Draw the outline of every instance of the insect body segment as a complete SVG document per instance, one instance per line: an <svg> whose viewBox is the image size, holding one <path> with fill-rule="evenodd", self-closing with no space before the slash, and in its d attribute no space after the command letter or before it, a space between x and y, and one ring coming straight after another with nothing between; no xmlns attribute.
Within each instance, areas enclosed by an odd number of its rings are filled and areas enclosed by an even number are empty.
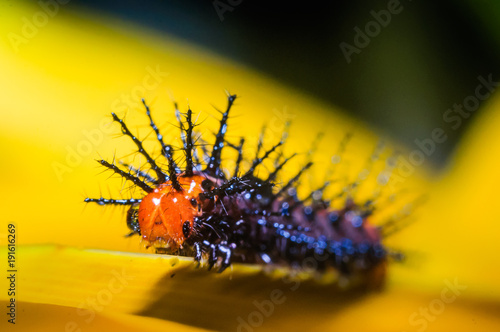
<svg viewBox="0 0 500 332"><path fill-rule="evenodd" d="M163 242L175 249L182 245L185 240L185 233L191 233L183 229L187 227L192 230L195 217L201 216L201 205L199 201L199 194L204 191L201 185L206 178L197 174L189 177L179 177L178 182L180 186L180 190L176 189L169 181L159 185L154 191L145 196L140 203L137 216L141 231L142 239L152 244Z"/></svg>
<svg viewBox="0 0 500 332"><path fill-rule="evenodd" d="M202 167L197 156L196 142L202 139L194 135L191 109L185 115L185 122L180 119L185 165L182 172L174 161L174 149L163 142L160 132L153 120L148 106L144 103L152 127L162 148L162 154L169 164L165 171L144 149L142 142L130 132L124 121L113 114L114 120L120 123L123 133L131 138L147 161L150 168L157 176L153 178L147 173L128 165L128 172L103 160L99 162L144 192L144 198L126 200L86 198L85 202L93 202L103 205L130 205L126 222L131 231L130 235L140 234L147 246L155 247L157 252L187 255L199 262L207 262L209 269L218 264L220 272L235 262L300 266L308 260L315 259L317 270L334 269L345 275L357 275L380 269L385 263L388 254L382 244L379 230L368 222L371 210L348 199L342 209L332 209L327 201L315 199L312 192L305 201L298 200L295 188L302 174L313 165L309 160L294 177L277 189L273 182L280 171L295 154L281 161L277 158L273 169L264 178L260 178L255 170L285 142L280 141L267 151L259 151L246 171L241 171L243 139L236 145L226 141L225 136L230 110L237 96L229 94L227 108L222 114L220 126L211 149L202 148L206 165ZM236 150L238 154L232 178L226 179L221 164L223 150L226 146Z"/></svg>

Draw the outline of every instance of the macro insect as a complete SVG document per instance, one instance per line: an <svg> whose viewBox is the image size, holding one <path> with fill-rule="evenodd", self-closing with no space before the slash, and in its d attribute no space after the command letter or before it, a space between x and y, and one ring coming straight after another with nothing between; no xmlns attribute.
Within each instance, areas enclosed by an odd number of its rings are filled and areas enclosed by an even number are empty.
<svg viewBox="0 0 500 332"><path fill-rule="evenodd" d="M152 176L147 172L126 164L127 169L101 159L99 163L130 182L145 194L139 199L86 198L85 201L104 205L124 205L129 207L127 214L127 224L131 231L130 235L140 235L144 243L155 248L157 253L175 254L193 257L196 262L206 263L210 269L216 266L221 273L233 263L271 264L280 266L301 267L307 260L314 259L317 272L332 269L345 276L365 275L374 271L385 271L385 264L390 254L381 242L382 238L380 228L370 224L369 218L372 210L368 204L358 204L347 198L342 208L332 209L330 202L310 195L303 199L299 198L295 189L302 174L312 166L312 162L307 162L289 181L278 186L275 181L279 173L295 155L276 160L274 168L265 176L259 176L256 171L263 162L271 157L284 142L280 141L266 151L260 143L257 148L257 154L245 171L241 168L245 141L243 137L237 145L225 139L230 111L237 95L228 95L227 108L222 114L219 127L212 144L204 145L203 158L198 157L197 142L200 138L195 135L191 109L178 116L183 147L176 151L182 150L184 160L182 170L175 161L173 147L165 143L147 105L143 100L148 118L168 167L161 168L153 157L144 149L143 142L133 135L123 120L112 112L113 119L120 124L123 134L129 137L136 145L139 153L147 160ZM233 149L237 154L232 175L227 177L221 165L223 149Z"/></svg>

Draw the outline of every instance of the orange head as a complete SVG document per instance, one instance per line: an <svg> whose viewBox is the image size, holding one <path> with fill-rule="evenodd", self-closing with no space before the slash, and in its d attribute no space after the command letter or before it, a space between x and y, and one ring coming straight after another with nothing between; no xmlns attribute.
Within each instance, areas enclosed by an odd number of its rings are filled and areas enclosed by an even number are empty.
<svg viewBox="0 0 500 332"><path fill-rule="evenodd" d="M154 191L145 196L140 203L138 213L138 220L143 240L147 241L151 244L155 243L159 244L163 243L172 248L176 248L182 245L187 237L193 229L194 218L201 215L201 203L199 197L200 193L206 191L202 187L202 182L207 178L197 174L187 177L181 175L177 178L183 190L175 190L172 184L169 180L155 188Z"/></svg>

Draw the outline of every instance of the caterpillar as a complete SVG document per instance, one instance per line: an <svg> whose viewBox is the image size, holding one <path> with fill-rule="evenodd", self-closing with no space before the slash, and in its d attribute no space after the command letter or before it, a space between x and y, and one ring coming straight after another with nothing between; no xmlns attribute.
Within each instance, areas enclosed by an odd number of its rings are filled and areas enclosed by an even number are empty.
<svg viewBox="0 0 500 332"><path fill-rule="evenodd" d="M310 160L290 180L279 187L275 183L277 176L295 155L279 160L267 176L258 176L256 170L284 144L284 138L264 152L260 141L257 147L257 154L246 171L242 171L243 150L245 142L243 137L237 145L230 142L225 138L229 115L237 96L228 93L227 104L213 142L208 148L204 145L203 162L197 154L197 143L202 137L196 137L192 110L177 114L183 147L176 151L182 150L184 161L182 170L174 159L174 147L165 143L158 127L153 120L149 106L142 100L151 127L161 148L162 157L168 162L168 167L162 168L145 149L142 141L133 135L123 119L112 113L113 120L120 124L123 133L135 143L138 152L146 159L150 172L123 163L122 166L102 160L97 160L101 165L129 181L143 193L142 198L119 199L105 198L85 198L84 202L102 205L119 205L128 207L126 221L131 235L139 235L146 246L155 248L157 253L182 255L192 257L199 264L206 263L210 271L215 265L220 273L235 262L282 266L299 267L309 260L314 259L316 271L334 270L344 276L361 276L373 273L384 274L386 263L391 254L383 245L381 229L369 223L373 211L369 202L357 203L352 199L346 199L343 207L335 209L330 206L330 202L316 197L312 193L305 199L299 199L296 188L300 178L313 164ZM223 149L233 149L237 155L232 176L227 176L221 166Z"/></svg>

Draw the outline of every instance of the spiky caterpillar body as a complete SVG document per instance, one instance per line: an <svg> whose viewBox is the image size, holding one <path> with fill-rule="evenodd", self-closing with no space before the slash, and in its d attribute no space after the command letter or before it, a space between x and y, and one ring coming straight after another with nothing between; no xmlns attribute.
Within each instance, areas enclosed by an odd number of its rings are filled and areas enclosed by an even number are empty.
<svg viewBox="0 0 500 332"><path fill-rule="evenodd" d="M272 190L272 184L251 176L245 178L233 178L230 192L218 196L222 204L215 204L195 220L195 234L185 242L194 247L201 243L201 252L217 251L219 246L225 246L220 252L208 256L209 267L215 263L218 256L223 257L221 268L225 268L232 262L239 262L289 265L299 267L307 265L306 260L314 259L316 268L322 270L328 267L332 267L345 274L369 270L385 260L385 251L380 243L380 237L377 230L366 222L366 216L362 210L352 202L348 202L342 210L329 209L324 203L319 203L315 206L304 206L293 197L276 196Z"/></svg>
<svg viewBox="0 0 500 332"><path fill-rule="evenodd" d="M298 199L294 187L302 173L313 164L308 162L298 174L276 192L274 188L274 178L290 158L278 164L265 180L254 174L259 165L274 152L283 142L278 143L260 157L254 159L248 171L240 175L239 168L242 160L243 138L238 147L224 140L229 112L236 96L229 95L227 108L223 115L211 151L206 152L206 165L204 169L194 153L196 149L190 110L185 114L185 121L180 121L185 159L185 168L181 171L174 161L172 147L164 143L159 130L152 119L148 106L144 103L151 126L155 132L169 166L165 173L144 149L141 141L131 134L125 123L112 113L114 120L120 123L123 133L131 138L156 174L156 178L130 166L128 172L101 159L100 163L131 182L147 194L141 199L122 199L86 198L85 202L95 202L101 205L129 205L127 223L133 234L140 234L147 245L154 246L159 253L180 254L194 257L195 261L207 261L209 269L218 264L220 273L234 262L285 265L294 267L307 266L309 262L314 261L313 267L320 271L332 268L344 275L365 275L384 268L388 254L382 245L379 230L367 221L372 209L359 205L348 199L340 210L329 207L329 202L319 199L307 203ZM238 151L234 176L227 180L221 168L221 154L224 146L230 146Z"/></svg>

